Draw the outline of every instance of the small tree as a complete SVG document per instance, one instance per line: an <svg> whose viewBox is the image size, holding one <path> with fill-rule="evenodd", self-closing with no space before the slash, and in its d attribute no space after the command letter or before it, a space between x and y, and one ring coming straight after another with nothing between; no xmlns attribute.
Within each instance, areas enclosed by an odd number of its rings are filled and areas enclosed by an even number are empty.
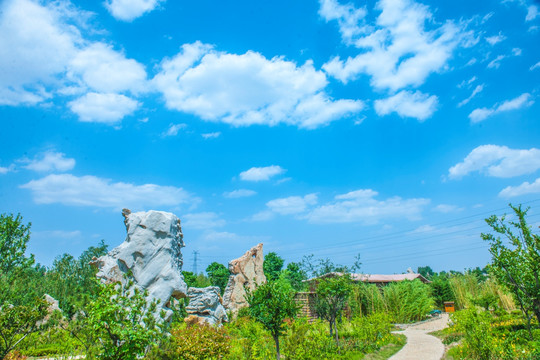
<svg viewBox="0 0 540 360"><path fill-rule="evenodd" d="M337 326L337 321L341 316L352 290L352 281L349 274L345 274L343 275L324 278L319 281L316 292L317 294L317 300L316 309L318 316L329 322L330 336L332 336L334 332L336 344L339 348L339 338Z"/></svg>
<svg viewBox="0 0 540 360"><path fill-rule="evenodd" d="M266 330L270 332L275 342L277 359L280 359L279 337L285 331L284 326L284 319L296 317L299 307L294 300L294 291L282 282L276 281L270 281L260 285L253 291L246 289L246 299L249 304L248 312L251 317L262 324Z"/></svg>
<svg viewBox="0 0 540 360"><path fill-rule="evenodd" d="M22 222L22 217L19 213L15 218L12 214L0 214L0 272L5 274L10 272L17 268L24 268L30 266L34 263L33 255L27 258L25 254L30 235L30 230L31 224L24 225Z"/></svg>
<svg viewBox="0 0 540 360"><path fill-rule="evenodd" d="M520 306L521 310L527 321L529 331L531 335L531 319L534 314L540 323L540 235L532 233L530 226L526 223L526 215L529 209L523 210L521 206L515 207L509 204L518 219L507 222L505 215L499 218L494 215L485 220L495 233L504 237L506 241L502 241L501 237L490 233L486 234L482 233L482 239L490 243L490 252L492 256L492 261L490 268L493 274L499 281L510 289Z"/></svg>
<svg viewBox="0 0 540 360"><path fill-rule="evenodd" d="M307 279L305 272L301 268L299 263L292 262L287 265L286 269L282 271L281 277L282 277L291 285L294 290L299 291L304 287L303 280Z"/></svg>
<svg viewBox="0 0 540 360"><path fill-rule="evenodd" d="M44 300L36 299L34 303L26 305L18 305L14 306L6 303L0 306L0 360L4 359L10 351L14 350L20 342L24 340L29 335L40 329L40 321L44 318L47 313L47 304Z"/></svg>
<svg viewBox="0 0 540 360"><path fill-rule="evenodd" d="M227 285L230 273L227 267L222 264L216 262L212 262L206 269L211 285L220 287L221 293L223 293Z"/></svg>
<svg viewBox="0 0 540 360"><path fill-rule="evenodd" d="M284 263L284 259L282 258L274 252L269 252L264 258L263 267L264 273L268 280L273 281L278 279Z"/></svg>
<svg viewBox="0 0 540 360"><path fill-rule="evenodd" d="M157 302L148 303L146 299L147 294L142 292L134 286L132 281L128 281L126 285L116 284L110 284L103 287L98 298L89 304L87 324L99 340L100 353L96 358L107 360L137 360L150 349L150 345L158 339L163 330L161 324L156 320Z"/></svg>

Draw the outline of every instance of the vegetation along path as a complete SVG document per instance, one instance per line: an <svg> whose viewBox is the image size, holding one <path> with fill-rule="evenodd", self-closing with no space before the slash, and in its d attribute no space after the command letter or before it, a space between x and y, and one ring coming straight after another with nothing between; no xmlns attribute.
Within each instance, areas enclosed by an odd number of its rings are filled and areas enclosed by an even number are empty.
<svg viewBox="0 0 540 360"><path fill-rule="evenodd" d="M442 314L438 319L431 321L409 326L403 331L398 332L404 334L407 338L407 343L401 350L388 360L440 360L444 353L444 346L438 338L427 334L430 332L445 329L448 325L448 314Z"/></svg>

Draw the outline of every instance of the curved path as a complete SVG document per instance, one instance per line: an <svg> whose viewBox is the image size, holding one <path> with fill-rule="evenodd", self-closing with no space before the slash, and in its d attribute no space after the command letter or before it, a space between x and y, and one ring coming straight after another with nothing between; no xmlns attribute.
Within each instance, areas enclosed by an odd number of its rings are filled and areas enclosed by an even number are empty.
<svg viewBox="0 0 540 360"><path fill-rule="evenodd" d="M441 330L448 326L448 314L441 314L440 318L431 321L409 326L403 331L395 332L397 333L404 334L407 338L407 343L401 350L388 360L440 360L444 353L444 346L439 339L426 333L434 331Z"/></svg>

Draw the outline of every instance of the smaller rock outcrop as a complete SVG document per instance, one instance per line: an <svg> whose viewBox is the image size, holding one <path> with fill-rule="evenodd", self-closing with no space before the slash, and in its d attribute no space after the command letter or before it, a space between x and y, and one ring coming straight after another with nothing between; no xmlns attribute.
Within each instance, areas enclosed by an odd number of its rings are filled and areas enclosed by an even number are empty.
<svg viewBox="0 0 540 360"><path fill-rule="evenodd" d="M245 288L253 290L259 285L266 282L266 278L264 274L263 267L264 258L263 253L263 244L261 243L252 248L239 258L229 262L229 270L231 275L224 293L224 305L225 309L229 310L236 314L240 308L249 306L245 298L246 293Z"/></svg>
<svg viewBox="0 0 540 360"><path fill-rule="evenodd" d="M191 325L195 323L202 324L220 325L224 322L228 322L228 318L222 303L219 287L213 286L202 288L189 288L187 294L189 298L189 305L185 307L189 316L185 320L186 323Z"/></svg>

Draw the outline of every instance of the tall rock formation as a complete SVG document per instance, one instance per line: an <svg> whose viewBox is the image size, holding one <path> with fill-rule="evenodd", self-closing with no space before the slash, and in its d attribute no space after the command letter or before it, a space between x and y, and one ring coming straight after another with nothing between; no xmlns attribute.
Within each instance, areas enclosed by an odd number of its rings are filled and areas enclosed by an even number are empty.
<svg viewBox="0 0 540 360"><path fill-rule="evenodd" d="M183 262L181 248L185 246L179 218L171 213L159 211L138 212L132 213L127 208L122 211L127 232L127 236L125 241L106 255L96 259L92 262L99 270L96 276L106 282L124 282L124 275L128 275L135 282L135 286L148 291L148 300L160 299L158 310L164 309L166 313L166 321L170 320L173 311L169 309L171 298L181 298L186 296L187 286L181 273Z"/></svg>
<svg viewBox="0 0 540 360"><path fill-rule="evenodd" d="M252 248L239 258L229 262L229 270L231 274L226 288L224 294L223 299L224 307L236 314L240 308L249 306L245 298L246 293L244 289L245 287L253 291L258 285L266 282L266 278L263 271L263 264L264 260L263 251L263 244L261 243Z"/></svg>

